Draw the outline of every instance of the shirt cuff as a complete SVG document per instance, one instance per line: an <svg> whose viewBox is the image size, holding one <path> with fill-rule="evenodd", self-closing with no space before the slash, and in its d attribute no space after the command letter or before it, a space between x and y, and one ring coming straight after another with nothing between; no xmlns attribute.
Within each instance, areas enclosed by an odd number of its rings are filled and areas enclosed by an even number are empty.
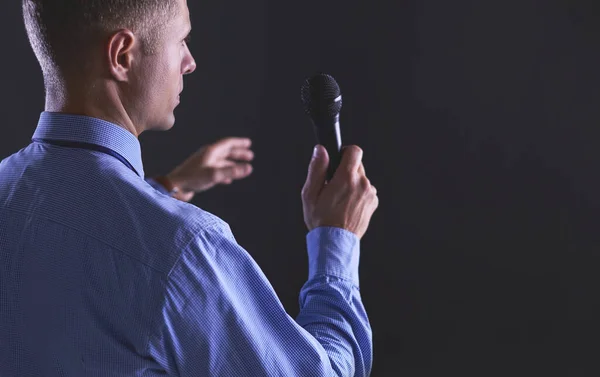
<svg viewBox="0 0 600 377"><path fill-rule="evenodd" d="M357 235L347 230L336 227L317 227L309 232L306 237L309 260L309 280L319 275L330 275L352 281L358 288L359 284L358 270L360 251L360 240Z"/></svg>
<svg viewBox="0 0 600 377"><path fill-rule="evenodd" d="M147 177L146 179L145 177L146 182L152 186L153 188L166 195L169 195L169 193L164 186L159 183L152 178Z"/></svg>

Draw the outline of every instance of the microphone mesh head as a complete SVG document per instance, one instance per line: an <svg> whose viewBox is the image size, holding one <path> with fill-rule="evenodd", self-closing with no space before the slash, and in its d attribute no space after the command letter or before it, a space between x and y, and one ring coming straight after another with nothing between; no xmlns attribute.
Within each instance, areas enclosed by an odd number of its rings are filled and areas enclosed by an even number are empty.
<svg viewBox="0 0 600 377"><path fill-rule="evenodd" d="M342 102L340 89L334 78L328 74L320 73L306 79L301 89L301 99L305 108L305 112L312 117L334 117L339 114L342 106Z"/></svg>

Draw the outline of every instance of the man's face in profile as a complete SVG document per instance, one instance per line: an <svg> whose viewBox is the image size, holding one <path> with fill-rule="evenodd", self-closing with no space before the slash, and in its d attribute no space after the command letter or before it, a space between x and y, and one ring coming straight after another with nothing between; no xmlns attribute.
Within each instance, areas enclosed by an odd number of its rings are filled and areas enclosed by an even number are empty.
<svg viewBox="0 0 600 377"><path fill-rule="evenodd" d="M176 15L167 22L159 36L156 50L150 55L136 54L140 60L134 67L132 84L135 98L129 98L134 108L132 111L138 114L138 121L145 125L145 130L166 130L171 128L175 122L174 109L179 103L179 95L183 89L183 75L194 72L196 64L186 43L186 38L189 34L191 27L189 12L186 0L177 0L179 4L179 9Z"/></svg>

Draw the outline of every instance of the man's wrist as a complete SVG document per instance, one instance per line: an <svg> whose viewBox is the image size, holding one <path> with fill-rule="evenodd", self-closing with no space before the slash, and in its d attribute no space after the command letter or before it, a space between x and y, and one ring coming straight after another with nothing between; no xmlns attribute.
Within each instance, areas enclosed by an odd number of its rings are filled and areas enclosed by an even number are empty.
<svg viewBox="0 0 600 377"><path fill-rule="evenodd" d="M193 192L184 191L179 187L179 183L169 175L164 175L166 176L161 176L153 177L154 180L162 186L163 186L169 195L176 199L188 202L193 198L194 194Z"/></svg>
<svg viewBox="0 0 600 377"><path fill-rule="evenodd" d="M157 176L152 178L157 182L162 186L163 186L170 196L179 192L179 189L168 176Z"/></svg>

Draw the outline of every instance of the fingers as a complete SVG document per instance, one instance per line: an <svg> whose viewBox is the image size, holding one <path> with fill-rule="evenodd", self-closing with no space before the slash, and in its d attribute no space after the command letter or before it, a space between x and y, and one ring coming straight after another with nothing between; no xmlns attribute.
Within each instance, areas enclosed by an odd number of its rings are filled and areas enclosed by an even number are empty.
<svg viewBox="0 0 600 377"><path fill-rule="evenodd" d="M220 140L209 146L209 154L218 158L228 158L237 159L245 161L253 160L253 153L249 149L253 142L249 138L229 137ZM240 156L236 157L233 156Z"/></svg>
<svg viewBox="0 0 600 377"><path fill-rule="evenodd" d="M247 138L232 137L228 137L220 140L215 143L214 145L218 145L219 147L227 149L242 148L248 148L250 147L252 143L251 139Z"/></svg>
<svg viewBox="0 0 600 377"><path fill-rule="evenodd" d="M246 149L235 148L230 151L228 156L226 157L229 159L241 161L252 161L254 157L254 154L252 150Z"/></svg>
<svg viewBox="0 0 600 377"><path fill-rule="evenodd" d="M342 158L338 170L342 170L348 173L353 173L358 172L362 165L362 160L363 152L361 148L355 145L351 145L343 148ZM361 168L364 169L364 166Z"/></svg>
<svg viewBox="0 0 600 377"><path fill-rule="evenodd" d="M360 147L356 146L351 146L343 148L345 149L342 157L342 161L340 167L344 166L346 163L345 171L350 172L354 172L354 166L358 165L357 171L360 178L360 183L365 191L370 191L377 201L377 191L376 187L372 185L369 179L367 178L365 169L364 164L362 161L362 157L363 153ZM346 157L346 161L344 161L344 157Z"/></svg>
<svg viewBox="0 0 600 377"><path fill-rule="evenodd" d="M325 182L327 169L329 162L329 156L325 148L321 145L317 145L314 150L313 156L310 162L308 172L307 178L302 190L302 198L305 200L312 200L318 196Z"/></svg>
<svg viewBox="0 0 600 377"><path fill-rule="evenodd" d="M361 161L361 163L359 167L358 172L360 176L366 176L365 167L364 169L364 165Z"/></svg>
<svg viewBox="0 0 600 377"><path fill-rule="evenodd" d="M217 183L223 183L228 184L235 180L245 178L251 174L253 170L252 166L249 164L243 163L242 163L224 167L213 170L213 181Z"/></svg>

